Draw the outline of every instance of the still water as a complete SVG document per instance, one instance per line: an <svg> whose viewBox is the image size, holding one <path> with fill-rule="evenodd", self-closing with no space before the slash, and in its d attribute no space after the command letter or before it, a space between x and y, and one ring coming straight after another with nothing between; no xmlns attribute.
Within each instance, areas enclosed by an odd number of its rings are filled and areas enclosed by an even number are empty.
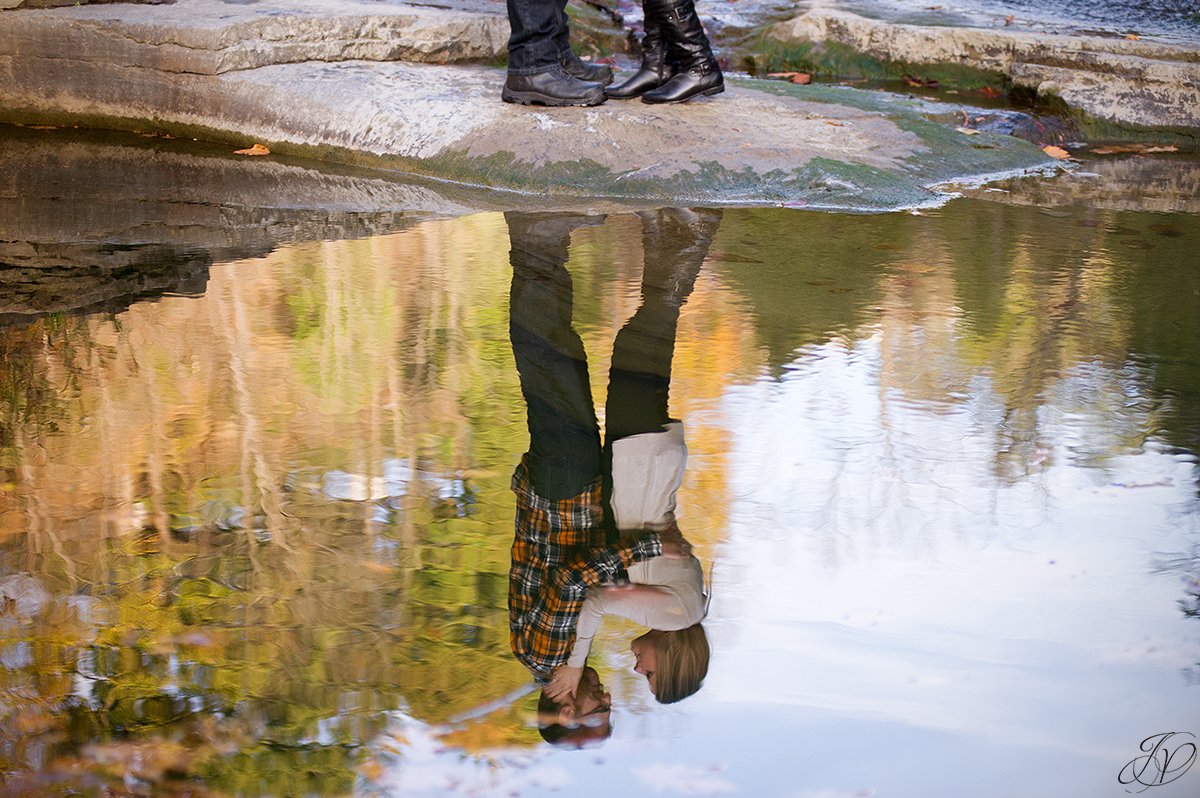
<svg viewBox="0 0 1200 798"><path fill-rule="evenodd" d="M770 209L617 213L592 218L485 213L424 221L368 238L285 244L260 257L215 262L191 287L92 313L10 317L0 332L0 592L0 770L7 795L329 796L556 795L939 796L1122 796L1121 772L1152 734L1200 731L1200 353L1200 223L1192 216L1068 207L1046 210L974 198L919 215L846 216ZM529 674L509 651L507 599L514 512L510 478L530 439L510 332L511 248L549 262L566 256L569 318L582 343L601 427L616 335L658 289L642 273L655 271L675 307L668 410L684 424L689 455L675 513L711 579L710 671L698 694L672 705L657 704L628 649L640 626L606 618L590 656L613 699L611 739L576 752L541 742ZM1200 764L1183 772L1184 749L1152 796L1193 796L1200 790Z"/></svg>
<svg viewBox="0 0 1200 798"><path fill-rule="evenodd" d="M1200 42L1200 7L1192 0L1105 0L1098 2L1091 0L949 0L937 3L915 3L910 0L798 0L797 7L803 9L837 7L869 17L914 24L983 27L1003 27L1011 30L1053 33L1074 33L1115 37L1134 35L1179 45L1194 45Z"/></svg>

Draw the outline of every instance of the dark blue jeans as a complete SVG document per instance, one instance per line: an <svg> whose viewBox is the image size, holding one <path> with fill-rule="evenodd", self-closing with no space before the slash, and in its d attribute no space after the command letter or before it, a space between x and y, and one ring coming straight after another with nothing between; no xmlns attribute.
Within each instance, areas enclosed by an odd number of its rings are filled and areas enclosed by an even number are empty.
<svg viewBox="0 0 1200 798"><path fill-rule="evenodd" d="M506 0L511 32L508 47L509 56L508 72L515 75L531 75L547 71L557 65L570 51L568 40L569 32L565 9L567 0Z"/></svg>

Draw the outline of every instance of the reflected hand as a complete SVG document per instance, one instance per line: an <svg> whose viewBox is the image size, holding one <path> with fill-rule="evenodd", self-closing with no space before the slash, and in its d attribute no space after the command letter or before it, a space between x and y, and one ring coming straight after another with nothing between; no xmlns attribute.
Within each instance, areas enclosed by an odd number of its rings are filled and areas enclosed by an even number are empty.
<svg viewBox="0 0 1200 798"><path fill-rule="evenodd" d="M568 698L574 696L583 672L583 668L566 665L562 665L553 673L549 682L544 688L545 695L557 703L561 703Z"/></svg>
<svg viewBox="0 0 1200 798"><path fill-rule="evenodd" d="M682 535L676 524L672 524L658 533L662 546L662 556L669 558L686 558L691 556L692 550L691 546Z"/></svg>

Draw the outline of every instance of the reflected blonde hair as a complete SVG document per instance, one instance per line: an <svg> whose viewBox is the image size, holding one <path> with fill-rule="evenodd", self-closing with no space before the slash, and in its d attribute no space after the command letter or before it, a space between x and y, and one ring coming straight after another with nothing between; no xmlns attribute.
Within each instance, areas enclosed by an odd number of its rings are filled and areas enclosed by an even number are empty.
<svg viewBox="0 0 1200 798"><path fill-rule="evenodd" d="M675 631L663 631L658 643L656 677L656 698L659 703L668 704L677 702L697 692L707 674L710 657L710 646L701 623L690 627Z"/></svg>

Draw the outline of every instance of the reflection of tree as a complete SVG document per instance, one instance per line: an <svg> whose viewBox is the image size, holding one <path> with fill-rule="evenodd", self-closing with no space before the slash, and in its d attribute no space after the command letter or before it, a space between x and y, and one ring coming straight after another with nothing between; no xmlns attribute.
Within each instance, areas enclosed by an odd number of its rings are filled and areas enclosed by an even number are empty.
<svg viewBox="0 0 1200 798"><path fill-rule="evenodd" d="M985 391L995 397L1003 419L995 428L996 476L1019 480L1053 461L1053 419L1061 413L1096 421L1068 456L1100 466L1115 453L1139 449L1148 435L1162 433L1190 451L1200 442L1200 362L1189 353L1200 336L1200 314L1163 312L1163 303L1173 296L1196 297L1200 286L1187 254L1200 229L1174 217L1167 226L1156 216L1101 211L1042 214L1038 209L958 202L928 217L849 217L830 214L793 214L788 220L788 236L779 236L777 218L764 210L730 215L714 247L713 259L722 276L749 301L758 337L776 374L808 347L834 340L857 342L881 335L881 403L900 398L950 410ZM1130 381L1142 387L1141 402L1129 402Z"/></svg>
<svg viewBox="0 0 1200 798"><path fill-rule="evenodd" d="M309 247L218 270L206 298L136 306L113 320L74 318L5 331L4 461L14 490L4 498L4 570L28 571L51 600L0 634L0 649L33 651L17 669L0 671L4 695L27 695L36 713L3 712L6 770L18 770L100 740L113 758L145 735L178 741L189 751L186 772L203 773L214 786L238 793L286 792L298 773L312 772L317 793L346 791L357 745L382 729L386 711L403 705L436 720L522 678L503 655L503 556L490 539L507 531L507 479L478 464L520 446L505 416L516 388L506 368L483 368L476 360L492 340L503 342L503 318L494 299L506 286L506 266L485 218L454 223L471 230L466 246L448 241L437 225L388 239ZM328 473L369 486L364 495L331 496ZM372 492L388 465L403 466L403 483ZM38 735L15 733L33 724Z"/></svg>
<svg viewBox="0 0 1200 798"><path fill-rule="evenodd" d="M103 783L129 773L166 791L174 773L198 777L225 794L348 791L363 744L381 732L392 709L436 725L523 682L527 676L508 653L505 599L512 512L508 478L525 433L506 332L507 237L498 215L429 224L391 237L284 249L261 260L215 267L203 298L165 298L110 317L51 317L0 332L1 464L11 489L0 495L0 572L26 577L47 600L0 623L0 654L17 665L0 669L0 769L17 774L50 767L77 787L84 770ZM680 327L720 350L681 344L678 402L717 400L733 362L752 347L736 307L698 291ZM625 295L613 279L627 274L635 289L641 265L622 243L623 218L582 240L574 258L589 348L610 351ZM535 740L512 713L449 729L446 743L473 751L491 744L528 744ZM720 485L696 487L696 540L718 543L724 511ZM724 458L723 432L696 425L698 457Z"/></svg>

